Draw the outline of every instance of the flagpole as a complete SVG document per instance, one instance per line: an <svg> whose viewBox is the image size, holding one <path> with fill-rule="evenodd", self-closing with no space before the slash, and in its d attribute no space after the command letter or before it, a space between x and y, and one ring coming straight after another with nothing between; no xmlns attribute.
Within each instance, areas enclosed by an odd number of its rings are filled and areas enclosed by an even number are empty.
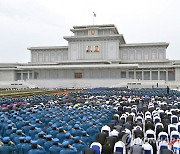
<svg viewBox="0 0 180 154"><path fill-rule="evenodd" d="M94 11L93 14L93 26L94 24L94 18L96 17L96 13Z"/></svg>

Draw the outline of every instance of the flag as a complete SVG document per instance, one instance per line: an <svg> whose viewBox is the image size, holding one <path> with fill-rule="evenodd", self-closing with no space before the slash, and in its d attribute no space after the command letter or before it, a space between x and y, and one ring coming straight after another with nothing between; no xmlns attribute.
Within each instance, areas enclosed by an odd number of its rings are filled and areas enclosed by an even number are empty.
<svg viewBox="0 0 180 154"><path fill-rule="evenodd" d="M94 12L93 11L93 16L96 17L96 13Z"/></svg>

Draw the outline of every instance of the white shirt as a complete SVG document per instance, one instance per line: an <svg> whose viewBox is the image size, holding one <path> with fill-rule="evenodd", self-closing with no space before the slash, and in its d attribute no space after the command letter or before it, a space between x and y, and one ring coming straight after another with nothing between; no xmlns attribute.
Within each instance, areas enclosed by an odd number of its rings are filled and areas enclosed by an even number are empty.
<svg viewBox="0 0 180 154"><path fill-rule="evenodd" d="M122 141L118 141L117 143L116 141L114 148L114 152L116 152L116 147L122 147L123 149L123 154L126 154L126 149L125 145Z"/></svg>
<svg viewBox="0 0 180 154"><path fill-rule="evenodd" d="M153 134L154 137L150 137L156 139L156 136L154 131L152 130L147 130L145 134L145 137L148 138L147 135L149 134Z"/></svg>
<svg viewBox="0 0 180 154"><path fill-rule="evenodd" d="M179 132L177 131L172 131L170 136L170 140L173 140L173 135L177 135L180 136Z"/></svg>
<svg viewBox="0 0 180 154"><path fill-rule="evenodd" d="M93 142L90 146L91 149L94 145L99 146L100 150L100 154L102 151L102 145L98 142Z"/></svg>
<svg viewBox="0 0 180 154"><path fill-rule="evenodd" d="M168 142L164 141L160 142L157 150L160 152L161 146L167 146L168 149L170 149L170 145L169 147Z"/></svg>
<svg viewBox="0 0 180 154"><path fill-rule="evenodd" d="M118 117L119 120L119 115L118 114L114 114L114 116Z"/></svg>
<svg viewBox="0 0 180 154"><path fill-rule="evenodd" d="M110 133L111 130L109 126L106 125L101 128L101 132L106 131L108 131L108 135L109 137Z"/></svg>
<svg viewBox="0 0 180 154"><path fill-rule="evenodd" d="M176 154L180 154L180 142L176 141L178 142L175 142L173 145L173 149L175 153L176 151Z"/></svg>
<svg viewBox="0 0 180 154"><path fill-rule="evenodd" d="M146 141L146 143L142 145L142 148L145 150L150 150L151 152L151 154L153 154L153 150L152 146L148 143Z"/></svg>
<svg viewBox="0 0 180 154"><path fill-rule="evenodd" d="M168 127L168 134L170 135L171 134L170 129L171 127L172 129L172 127L176 129L176 126L173 124L169 124Z"/></svg>
<svg viewBox="0 0 180 154"><path fill-rule="evenodd" d="M178 127L180 126L180 122L179 121L176 125L176 130L179 131Z"/></svg>
<svg viewBox="0 0 180 154"><path fill-rule="evenodd" d="M139 145L143 145L143 143L142 138L141 140L138 136L138 138L135 138L134 141L133 146L134 144Z"/></svg>
<svg viewBox="0 0 180 154"><path fill-rule="evenodd" d="M176 120L174 120L178 122L179 119L178 118L176 115L172 115L171 118L171 123L173 123L172 119L173 120L174 117Z"/></svg>
<svg viewBox="0 0 180 154"><path fill-rule="evenodd" d="M158 140L160 140L160 137L163 135L165 135L167 139L165 140L169 141L168 136L169 135L165 132L160 132L158 135Z"/></svg>
<svg viewBox="0 0 180 154"><path fill-rule="evenodd" d="M155 133L157 131L157 127L160 126L162 126L163 129L164 127L165 126L161 123L159 122L155 124Z"/></svg>
<svg viewBox="0 0 180 154"><path fill-rule="evenodd" d="M118 136L119 134L119 132L117 130L113 129L114 130L110 132L110 136Z"/></svg>

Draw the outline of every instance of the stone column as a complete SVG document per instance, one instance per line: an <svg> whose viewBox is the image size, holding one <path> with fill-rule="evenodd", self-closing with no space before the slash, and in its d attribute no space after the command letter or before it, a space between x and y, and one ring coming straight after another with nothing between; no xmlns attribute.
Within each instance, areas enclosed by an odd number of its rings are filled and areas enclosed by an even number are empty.
<svg viewBox="0 0 180 154"><path fill-rule="evenodd" d="M160 70L158 68L158 80L160 80Z"/></svg>
<svg viewBox="0 0 180 154"><path fill-rule="evenodd" d="M23 80L23 72L21 72L21 80Z"/></svg>

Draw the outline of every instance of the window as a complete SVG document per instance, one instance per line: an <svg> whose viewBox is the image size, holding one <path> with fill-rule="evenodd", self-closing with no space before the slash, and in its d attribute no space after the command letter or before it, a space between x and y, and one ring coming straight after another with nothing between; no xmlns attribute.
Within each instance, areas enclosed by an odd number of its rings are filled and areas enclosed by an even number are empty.
<svg viewBox="0 0 180 154"><path fill-rule="evenodd" d="M150 80L150 71L144 71L144 80Z"/></svg>
<svg viewBox="0 0 180 154"><path fill-rule="evenodd" d="M121 73L121 78L126 78L126 73L127 72L123 71Z"/></svg>
<svg viewBox="0 0 180 154"><path fill-rule="evenodd" d="M129 77L130 79L134 79L134 72L129 72Z"/></svg>
<svg viewBox="0 0 180 154"><path fill-rule="evenodd" d="M75 72L74 75L75 78L82 78L82 73L80 72Z"/></svg>

